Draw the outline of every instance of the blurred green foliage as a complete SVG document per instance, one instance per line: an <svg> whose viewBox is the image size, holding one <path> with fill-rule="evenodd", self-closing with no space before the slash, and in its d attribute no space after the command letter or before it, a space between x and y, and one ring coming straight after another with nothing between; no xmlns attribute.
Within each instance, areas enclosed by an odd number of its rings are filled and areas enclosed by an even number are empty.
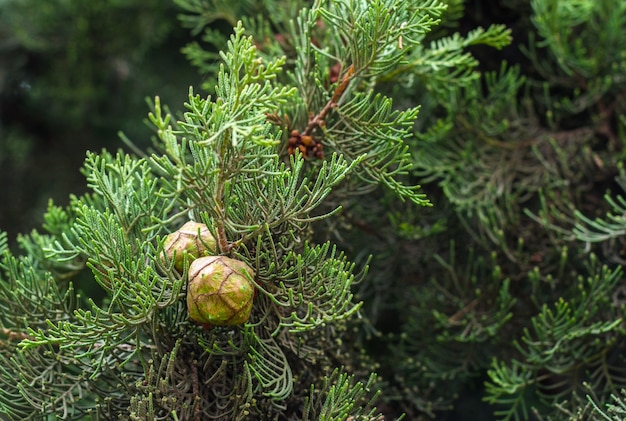
<svg viewBox="0 0 626 421"><path fill-rule="evenodd" d="M140 144L149 145L150 131L143 123L148 107L144 99L159 94L163 99L183 102L188 86L199 83L202 78L186 61L179 50L189 41L189 35L176 20L177 7L170 0L108 0L102 1L56 0L49 1L3 0L0 4L0 191L0 225L9 232L11 238L38 225L50 197L65 203L70 192L77 193L85 190L83 176L78 172L87 150L116 149L122 145L116 133L121 130Z"/></svg>

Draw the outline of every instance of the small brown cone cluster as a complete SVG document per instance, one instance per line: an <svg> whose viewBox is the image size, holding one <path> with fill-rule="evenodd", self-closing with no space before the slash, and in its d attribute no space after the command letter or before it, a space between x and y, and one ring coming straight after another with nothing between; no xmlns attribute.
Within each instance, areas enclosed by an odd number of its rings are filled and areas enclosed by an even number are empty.
<svg viewBox="0 0 626 421"><path fill-rule="evenodd" d="M200 257L214 254L216 249L216 241L205 224L192 221L189 221L175 232L168 235L165 240L164 245L164 251L167 256L174 261L174 266L181 274L184 270L186 260L188 265L192 260Z"/></svg>
<svg viewBox="0 0 626 421"><path fill-rule="evenodd" d="M303 157L308 158L314 157L320 159L324 157L323 152L323 147L322 143L316 140L311 135L302 135L296 130L293 129L288 140L287 149L289 154L293 155L297 150L301 153Z"/></svg>
<svg viewBox="0 0 626 421"><path fill-rule="evenodd" d="M254 272L247 264L241 261L223 256L209 256L199 258L193 261L189 269L189 282L187 288L187 303L190 319L205 326L219 326L243 324L250 318L255 290L253 282Z"/></svg>

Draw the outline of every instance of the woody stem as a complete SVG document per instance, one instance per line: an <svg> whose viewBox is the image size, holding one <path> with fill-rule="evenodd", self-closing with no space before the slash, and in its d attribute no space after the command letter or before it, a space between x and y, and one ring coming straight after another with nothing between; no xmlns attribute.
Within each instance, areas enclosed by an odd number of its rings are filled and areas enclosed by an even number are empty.
<svg viewBox="0 0 626 421"><path fill-rule="evenodd" d="M322 109L319 113L310 119L307 126L301 135L306 136L310 135L314 128L322 126L326 117L331 110L336 107L339 100L354 76L354 67L352 64L347 70L340 83L335 90L332 97Z"/></svg>

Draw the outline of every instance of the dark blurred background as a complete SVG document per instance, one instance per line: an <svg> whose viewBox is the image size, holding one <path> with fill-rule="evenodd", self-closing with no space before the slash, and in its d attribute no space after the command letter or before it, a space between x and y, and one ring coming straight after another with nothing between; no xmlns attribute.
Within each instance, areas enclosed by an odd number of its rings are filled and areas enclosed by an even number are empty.
<svg viewBox="0 0 626 421"><path fill-rule="evenodd" d="M171 0L102 0L98 1L28 0L9 0L0 3L0 230L8 232L11 243L17 234L39 227L50 198L60 205L68 204L69 194L80 194L88 190L80 169L87 150L126 148L117 133L122 130L139 147L149 146L152 131L145 123L149 109L146 99L159 95L163 104L171 104L173 109L180 109L187 95L189 85L198 85L203 77L187 62L180 49L192 40L189 31L180 25L176 16L180 11Z"/></svg>

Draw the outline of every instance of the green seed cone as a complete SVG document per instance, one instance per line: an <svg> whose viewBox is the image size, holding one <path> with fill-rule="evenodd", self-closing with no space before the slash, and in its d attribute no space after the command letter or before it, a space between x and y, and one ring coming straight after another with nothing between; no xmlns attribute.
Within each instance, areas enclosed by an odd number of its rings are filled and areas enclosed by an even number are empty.
<svg viewBox="0 0 626 421"><path fill-rule="evenodd" d="M241 261L223 256L209 256L199 258L193 261L189 269L189 281L187 289L187 303L190 319L201 324L210 325L235 325L244 323L250 318L255 290L253 282L254 272L247 264Z"/></svg>
<svg viewBox="0 0 626 421"><path fill-rule="evenodd" d="M199 257L210 255L215 253L216 247L216 241L205 224L189 221L176 231L167 236L164 243L164 252L169 258L174 260L174 266L178 271L182 273L185 265L185 261L190 262Z"/></svg>

